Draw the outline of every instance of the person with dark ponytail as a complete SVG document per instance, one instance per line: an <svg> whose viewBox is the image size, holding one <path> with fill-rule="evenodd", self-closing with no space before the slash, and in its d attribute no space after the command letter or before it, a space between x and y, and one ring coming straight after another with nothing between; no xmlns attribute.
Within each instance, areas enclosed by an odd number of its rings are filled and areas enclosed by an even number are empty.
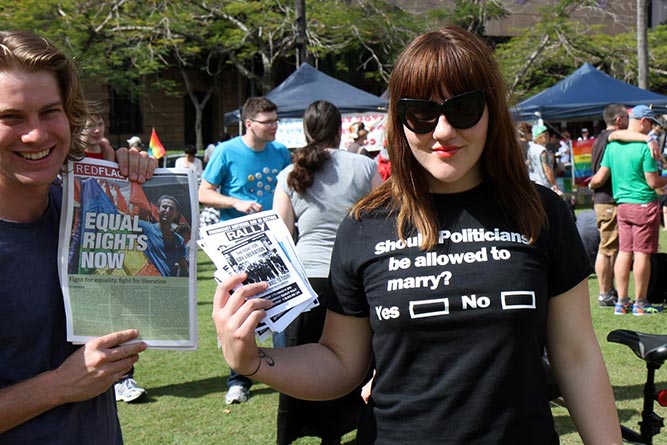
<svg viewBox="0 0 667 445"><path fill-rule="evenodd" d="M287 347L318 341L322 332L326 311L324 292L329 272L329 263L337 229L350 207L382 182L372 160L364 156L337 149L341 136L341 115L337 107L328 102L320 100L313 103L306 109L303 121L307 145L296 151L293 163L278 174L278 185L274 193L273 209L277 211L294 236L298 222L297 250L305 268L309 281L318 294L320 305L302 314L286 330ZM342 435L357 428L360 411L364 405L358 388L335 400L320 402L305 401L281 394L279 402L277 444L286 445L303 436L316 436L322 438L322 444L338 444Z"/></svg>

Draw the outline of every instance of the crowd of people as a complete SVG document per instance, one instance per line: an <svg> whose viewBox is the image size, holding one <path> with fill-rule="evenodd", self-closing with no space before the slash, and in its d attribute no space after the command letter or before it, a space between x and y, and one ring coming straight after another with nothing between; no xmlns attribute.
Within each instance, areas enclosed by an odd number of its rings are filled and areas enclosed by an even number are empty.
<svg viewBox="0 0 667 445"><path fill-rule="evenodd" d="M652 305L648 300L648 284L651 273L651 257L657 253L659 229L664 223L665 178L661 176L662 169L667 166L661 149L664 145L663 123L648 105L640 105L630 109L622 104L609 104L603 114L606 127L596 138L585 127L576 142L592 141L591 163L594 175L587 179L592 192L598 241L594 262L600 290L598 300L601 307L612 306L615 314L653 315L661 311L662 305ZM549 130L542 122L534 125L523 123L517 128L526 148L526 163L532 180L562 194L556 180L563 167L571 166L572 150L568 131L563 131L559 141L555 129ZM634 302L628 297L628 281L633 270ZM628 155L633 152L638 157L640 148L645 150L641 161ZM606 154L608 148L616 154ZM533 137L526 136L529 130ZM582 226L582 233L588 229Z"/></svg>
<svg viewBox="0 0 667 445"><path fill-rule="evenodd" d="M606 128L594 141L591 186L600 241L593 268L557 179L573 167L569 133L554 134L544 123L515 125L508 110L507 91L492 52L482 40L459 27L449 26L416 37L400 54L390 77L386 145L374 161L363 145L369 130L355 123L347 149L341 149L341 112L329 101L315 101L305 111L302 125L307 145L292 152L276 140L279 107L264 97L250 97L241 109L242 134L207 149L204 166L191 146L176 166L194 170L200 177L198 200L222 221L274 208L292 234L309 281L318 296L319 306L301 314L285 332L274 335L272 348L257 346L255 328L272 302L251 297L267 287L239 273L218 285L212 302L218 340L230 369L226 404L247 403L254 379L280 391L276 436L278 445L287 445L304 436L318 436L325 445L340 443L342 435L357 429L357 444L434 443L500 443L525 444L559 443L546 391L543 357L547 354L575 425L585 443L621 444L619 424L607 371L591 323L587 277L595 271L600 282L599 306L613 306L615 314L653 315L661 310L646 299L651 255L656 252L661 210L655 190L667 186L658 169L660 120L649 107L612 104L604 112ZM145 346L136 330L114 332L79 347L66 342L63 302L57 272L57 238L62 190L57 180L66 160L88 157L117 161L130 181L148 181L158 162L147 154L139 137L128 139L129 148L113 149L104 135L103 109L97 103L85 102L73 63L48 41L28 32L3 32L0 41L0 271L13 278L0 292L8 307L0 333L7 346L0 351L0 423L0 443L123 443L115 401L135 401L146 393L133 378L134 365ZM185 241L169 229L178 213L178 199L164 195L157 200L163 220L150 226L170 252L163 275L177 275ZM631 267L634 275L634 303L628 294ZM41 278L28 277L37 257ZM35 283L31 293L21 284L23 279ZM27 302L36 308L29 313L20 310ZM33 333L35 319L45 328ZM591 136L582 128L580 141Z"/></svg>
<svg viewBox="0 0 667 445"><path fill-rule="evenodd" d="M654 315L661 311L663 305L652 305L648 297L648 286L651 273L651 258L657 253L659 229L664 222L665 187L667 179L661 176L662 169L667 166L662 149L664 142L663 122L648 105L638 105L630 109L622 104L608 104L603 115L606 127L595 137L584 127L576 143L592 141L591 160L593 175L587 180L593 196L597 243L593 262L599 285L598 303L602 307L614 307L614 314ZM523 122L519 129L527 146L526 161L531 177L534 181L561 193L554 180L563 159L572 160L571 142L568 131L561 132L563 138L559 142L555 130L550 130L551 148L544 143L547 127L541 123L531 126ZM634 284L634 302L628 296L629 280L632 269ZM587 227L580 225L582 236L592 236ZM532 129L532 141L525 135L528 129Z"/></svg>
<svg viewBox="0 0 667 445"><path fill-rule="evenodd" d="M648 288L651 271L651 258L658 250L658 241L662 211L655 189L661 189L667 186L667 177L663 177L658 167L662 156L655 136L650 134L654 127L662 125L653 110L645 105L637 105L629 111L621 105L612 104L604 111L609 131L602 136L610 142L595 145L593 155L595 173L588 186L596 192L595 208L599 223L601 236L601 246L604 250L600 257L600 271L605 282L600 288L599 301L601 305L614 305L614 314L655 315L661 311L661 307L652 305L648 299ZM629 299L629 281L631 269L633 273L634 289L634 303ZM612 286L615 278L616 287Z"/></svg>

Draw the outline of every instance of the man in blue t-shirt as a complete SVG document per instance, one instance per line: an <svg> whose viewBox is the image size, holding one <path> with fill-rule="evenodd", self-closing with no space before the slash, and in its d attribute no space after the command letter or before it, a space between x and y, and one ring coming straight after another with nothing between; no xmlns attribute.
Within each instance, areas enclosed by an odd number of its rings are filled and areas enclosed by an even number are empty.
<svg viewBox="0 0 667 445"><path fill-rule="evenodd" d="M219 144L215 149L203 173L199 193L199 201L203 205L220 209L220 220L223 221L272 208L273 195L277 182L277 176L280 171L292 162L290 154L285 145L275 142L278 125L277 107L274 103L264 97L250 97L242 107L241 117L246 130L245 134ZM230 369L226 399L227 404L247 402L252 381ZM274 346L278 341L274 335Z"/></svg>
<svg viewBox="0 0 667 445"><path fill-rule="evenodd" d="M204 172L199 190L200 204L220 209L220 220L227 220L247 214L271 209L277 174L285 167L291 163L290 155L285 145L275 142L278 125L277 107L274 103L262 97L250 97L242 107L242 117L246 130L245 134L221 143L216 147Z"/></svg>

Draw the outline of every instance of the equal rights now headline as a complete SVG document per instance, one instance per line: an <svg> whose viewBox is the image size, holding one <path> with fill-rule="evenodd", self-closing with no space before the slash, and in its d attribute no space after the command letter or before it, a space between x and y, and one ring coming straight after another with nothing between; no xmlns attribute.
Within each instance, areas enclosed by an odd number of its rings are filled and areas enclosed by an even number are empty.
<svg viewBox="0 0 667 445"><path fill-rule="evenodd" d="M83 215L83 231L80 242L80 268L122 270L126 251L132 251L145 252L148 247L148 237L144 232L139 223L140 219L138 215L132 215L117 213L102 213L88 212ZM123 182L128 182L127 178L121 175L119 169L114 166L97 165L82 163L74 163L74 172L75 176L102 178Z"/></svg>
<svg viewBox="0 0 667 445"><path fill-rule="evenodd" d="M81 268L94 268L123 269L125 251L130 250L144 252L148 247L148 238L139 225L140 218L136 215L97 213L88 212L83 216L83 232L81 241L80 264Z"/></svg>

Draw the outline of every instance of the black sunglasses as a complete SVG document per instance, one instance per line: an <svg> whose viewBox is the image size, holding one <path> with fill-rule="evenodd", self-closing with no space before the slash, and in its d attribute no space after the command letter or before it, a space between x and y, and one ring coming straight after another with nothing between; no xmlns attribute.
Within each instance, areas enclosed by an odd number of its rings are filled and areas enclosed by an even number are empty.
<svg viewBox="0 0 667 445"><path fill-rule="evenodd" d="M478 123L482 116L485 108L485 93L479 89L452 97L439 104L433 101L417 99L401 99L396 103L400 122L414 133L423 134L431 132L436 128L440 115L444 115L451 126L458 129L469 129Z"/></svg>

